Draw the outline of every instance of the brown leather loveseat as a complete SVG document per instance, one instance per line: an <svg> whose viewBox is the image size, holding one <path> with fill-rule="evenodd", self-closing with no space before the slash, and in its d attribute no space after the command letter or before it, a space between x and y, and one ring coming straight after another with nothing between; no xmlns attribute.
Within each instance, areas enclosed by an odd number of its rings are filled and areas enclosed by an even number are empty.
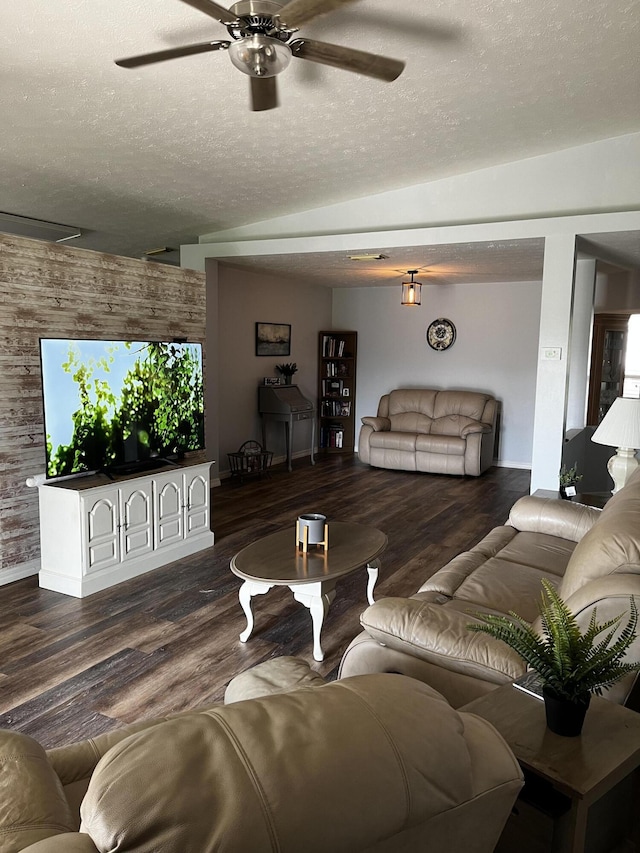
<svg viewBox="0 0 640 853"><path fill-rule="evenodd" d="M492 396L478 392L424 389L396 389L381 397L376 417L363 417L359 438L358 453L360 460L375 467L431 473L478 476L493 464L497 411L497 402Z"/></svg>
<svg viewBox="0 0 640 853"><path fill-rule="evenodd" d="M78 744L46 752L35 740L16 732L0 731L0 853L106 853L110 851L145 853L372 853L414 853L419 850L443 853L453 850L491 853L522 785L522 774L511 750L488 722L471 714L457 712L430 687L400 675L371 675L318 686L311 673L302 688L127 727Z"/></svg>
<svg viewBox="0 0 640 853"><path fill-rule="evenodd" d="M550 580L571 609L584 632L595 606L599 623L629 612L629 598L632 594L640 608L640 468L601 510L568 501L535 496L523 497L513 505L506 525L495 528L469 551L459 555L425 581L416 593L408 598L391 597L378 600L361 615L362 632L348 647L341 662L339 678L370 672L398 672L422 680L443 694L457 708L524 674L525 663L509 646L483 633L470 632L467 628L475 612L507 614L513 610L540 630L538 615L542 577ZM638 676L634 673L612 686L604 695L613 701L638 709ZM627 653L628 660L640 661L640 636Z"/></svg>

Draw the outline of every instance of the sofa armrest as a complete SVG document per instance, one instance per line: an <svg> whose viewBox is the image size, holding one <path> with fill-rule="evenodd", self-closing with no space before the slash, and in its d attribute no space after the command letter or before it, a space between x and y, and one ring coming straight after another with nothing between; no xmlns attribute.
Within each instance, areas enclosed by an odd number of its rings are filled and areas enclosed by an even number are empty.
<svg viewBox="0 0 640 853"><path fill-rule="evenodd" d="M29 736L8 730L0 730L0 848L7 853L13 853L55 835L71 833L75 830L74 822L59 779L47 759L44 748Z"/></svg>
<svg viewBox="0 0 640 853"><path fill-rule="evenodd" d="M385 417L379 417L367 416L361 418L363 424L371 427L375 431L390 431L390 420Z"/></svg>
<svg viewBox="0 0 640 853"><path fill-rule="evenodd" d="M520 498L511 509L507 523L518 530L545 534L576 542L580 540L600 517L602 510L560 499L537 497L532 495Z"/></svg>
<svg viewBox="0 0 640 853"><path fill-rule="evenodd" d="M483 433L487 434L492 431L493 427L489 424L477 421L479 422L473 422L466 425L460 430L460 437L466 438L469 434Z"/></svg>
<svg viewBox="0 0 640 853"><path fill-rule="evenodd" d="M504 643L484 633L470 631L467 626L474 621L473 606L468 602L458 602L464 609L457 609L451 605L441 605L419 599L385 598L368 607L361 616L361 625L376 641L388 647L422 659L448 670L480 677L487 681L499 684L514 680L525 672L526 668L522 658Z"/></svg>

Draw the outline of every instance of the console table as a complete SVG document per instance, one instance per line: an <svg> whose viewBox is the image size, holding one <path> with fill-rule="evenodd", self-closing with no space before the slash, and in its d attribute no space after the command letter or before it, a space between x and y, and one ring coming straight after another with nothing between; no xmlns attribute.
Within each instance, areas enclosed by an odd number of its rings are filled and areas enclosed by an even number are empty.
<svg viewBox="0 0 640 853"><path fill-rule="evenodd" d="M107 481L104 474L45 482L39 486L41 553L40 587L77 597L84 597L214 545L214 535L210 529L210 462L192 465L178 465L138 476L126 476Z"/></svg>
<svg viewBox="0 0 640 853"><path fill-rule="evenodd" d="M640 850L638 820L633 808L620 808L619 786L626 781L634 785L637 799L640 758L640 713L593 695L581 736L565 737L552 733L546 726L544 703L507 684L468 704L461 710L478 715L491 722L509 744L525 773L526 783L518 801L529 802L538 813L528 826L518 829L517 805L495 853L527 853L539 850L545 853L581 853L585 851ZM550 838L542 839L541 825L546 815ZM617 846L622 839L616 835L635 841L635 848ZM540 846L533 844L537 836Z"/></svg>

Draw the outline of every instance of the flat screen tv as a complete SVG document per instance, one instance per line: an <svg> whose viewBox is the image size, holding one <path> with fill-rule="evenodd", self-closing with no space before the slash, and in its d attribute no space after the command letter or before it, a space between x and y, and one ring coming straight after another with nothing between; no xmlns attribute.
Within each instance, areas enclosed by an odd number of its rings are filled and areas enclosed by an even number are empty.
<svg viewBox="0 0 640 853"><path fill-rule="evenodd" d="M204 449L204 414L202 344L149 341L121 341L41 338L40 343L46 443L46 476L52 478L95 471L113 472L142 470L154 463L179 458L186 452Z"/></svg>

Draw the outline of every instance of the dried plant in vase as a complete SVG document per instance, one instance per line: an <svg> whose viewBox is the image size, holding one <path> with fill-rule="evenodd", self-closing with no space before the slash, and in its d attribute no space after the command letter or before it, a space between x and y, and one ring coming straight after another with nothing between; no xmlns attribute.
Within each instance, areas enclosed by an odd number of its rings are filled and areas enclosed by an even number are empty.
<svg viewBox="0 0 640 853"><path fill-rule="evenodd" d="M294 374L298 371L297 364L295 363L285 363L276 365L276 369L284 378L285 384L291 384L292 378Z"/></svg>

